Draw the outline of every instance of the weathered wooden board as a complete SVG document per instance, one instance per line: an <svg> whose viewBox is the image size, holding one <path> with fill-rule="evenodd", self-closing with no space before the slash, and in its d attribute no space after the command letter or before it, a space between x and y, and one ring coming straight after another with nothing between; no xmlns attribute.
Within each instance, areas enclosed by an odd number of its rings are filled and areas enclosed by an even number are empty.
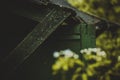
<svg viewBox="0 0 120 80"><path fill-rule="evenodd" d="M99 18L92 15L86 13L82 11L78 10L70 5L66 0L27 0L27 1L37 5L39 5L43 4L44 5L48 5L48 3L55 5L57 5L61 7L70 9L71 10L76 13L76 17L80 20L81 20L86 23L89 24L93 24L97 23L101 21Z"/></svg>
<svg viewBox="0 0 120 80"><path fill-rule="evenodd" d="M81 38L81 49L88 48L94 48L96 46L95 41L96 43L95 32L95 26L91 24L89 24L81 23L80 26L80 30L81 34L80 32Z"/></svg>
<svg viewBox="0 0 120 80"><path fill-rule="evenodd" d="M97 23L101 21L100 19L92 15L88 14L73 7L65 0L50 0L51 3L54 4L58 5L62 7L68 8L72 10L76 13L76 19L77 17L80 21L82 18L82 21L88 24L93 24Z"/></svg>
<svg viewBox="0 0 120 80"><path fill-rule="evenodd" d="M9 72L9 73L15 69L24 61L39 47L37 46L40 46L49 35L58 27L59 27L60 24L67 18L71 15L71 12L66 12L64 9L57 6L53 7L41 21L26 37L24 39L10 54L11 55L9 55L4 59L2 64L0 65L3 65L5 69L2 70L5 72Z"/></svg>

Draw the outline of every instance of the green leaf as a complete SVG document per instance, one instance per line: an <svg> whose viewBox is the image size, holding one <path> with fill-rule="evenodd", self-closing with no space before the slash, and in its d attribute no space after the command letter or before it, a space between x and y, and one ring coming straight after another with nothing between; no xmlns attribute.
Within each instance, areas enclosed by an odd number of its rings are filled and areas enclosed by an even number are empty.
<svg viewBox="0 0 120 80"><path fill-rule="evenodd" d="M86 73L83 73L82 76L82 80L88 80L88 77Z"/></svg>

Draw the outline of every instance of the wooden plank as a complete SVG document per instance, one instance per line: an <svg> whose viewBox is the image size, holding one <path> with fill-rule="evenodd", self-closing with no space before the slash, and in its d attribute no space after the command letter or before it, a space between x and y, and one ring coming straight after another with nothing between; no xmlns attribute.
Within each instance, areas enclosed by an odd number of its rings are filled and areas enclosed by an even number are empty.
<svg viewBox="0 0 120 80"><path fill-rule="evenodd" d="M80 24L80 28L81 42L81 49L89 48L93 48L96 47L96 43L95 45L96 41L95 34L95 26L91 24L80 23L82 24Z"/></svg>
<svg viewBox="0 0 120 80"><path fill-rule="evenodd" d="M28 0L29 1L36 4L37 6L41 6L42 2L45 6L44 2L45 3L46 3L47 7L50 8L47 6L51 6L47 4L48 3L50 3L54 5L57 5L63 8L67 8L71 10L75 15L76 13L75 17L81 21L82 21L88 24L95 24L101 21L98 17L88 14L79 10L78 10L70 5L66 0L51 0L47 1L33 0L34 1ZM14 12L18 14L26 17L30 19L32 19L36 21L41 21L39 20L41 19L37 18L41 16L37 14L42 14L40 13L44 11L40 11L45 9L45 8L37 10L37 13L35 10L37 9L31 9L33 8L28 9L30 8L24 9L23 8L21 9L17 10L19 9L14 10ZM27 6L23 7L25 8Z"/></svg>
<svg viewBox="0 0 120 80"><path fill-rule="evenodd" d="M51 3L58 5L62 7L68 8L72 10L76 13L76 18L80 20L80 22L82 18L82 21L88 24L95 24L101 21L98 17L91 15L77 9L72 6L65 0L50 0Z"/></svg>
<svg viewBox="0 0 120 80"><path fill-rule="evenodd" d="M51 12L49 12L41 22L42 23L40 23L34 28L32 32L31 31L20 44L11 52L9 56L8 56L3 60L3 64L0 65L3 65L4 69L3 72L8 72L6 73L10 72L9 73L16 69L19 65L23 62L38 48L46 39L63 21L71 15L71 13L69 12L67 12L62 8L55 6L56 7L52 9Z"/></svg>

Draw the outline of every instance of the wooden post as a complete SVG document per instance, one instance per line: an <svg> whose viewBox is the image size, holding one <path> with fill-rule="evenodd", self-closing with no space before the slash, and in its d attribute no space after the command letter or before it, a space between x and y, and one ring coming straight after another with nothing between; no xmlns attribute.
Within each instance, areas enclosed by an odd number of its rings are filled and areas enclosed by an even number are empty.
<svg viewBox="0 0 120 80"><path fill-rule="evenodd" d="M97 46L96 45L95 42L96 44L95 31L95 26L91 24L89 24L81 23L80 26L80 31L81 43L80 41L81 45L81 49L89 48L93 48Z"/></svg>

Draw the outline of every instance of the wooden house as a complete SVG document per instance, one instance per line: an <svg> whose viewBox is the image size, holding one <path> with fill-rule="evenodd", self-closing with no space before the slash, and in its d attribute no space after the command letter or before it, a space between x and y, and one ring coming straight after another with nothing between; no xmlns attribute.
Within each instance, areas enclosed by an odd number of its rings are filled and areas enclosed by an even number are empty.
<svg viewBox="0 0 120 80"><path fill-rule="evenodd" d="M3 8L5 8L2 12L1 20L2 20L0 32L1 32L0 51L0 66L1 76L0 80L52 80L51 73L51 64L52 64L54 60L52 56L54 51L57 51L66 49L70 49L77 53L79 53L80 49L88 48L91 47L95 47L96 27L98 27L102 25L113 24L109 22L98 18L94 16L87 14L72 7L64 0L29 0L23 1L25 0L16 1L18 0L12 0L14 1L9 1L3 5Z"/></svg>

